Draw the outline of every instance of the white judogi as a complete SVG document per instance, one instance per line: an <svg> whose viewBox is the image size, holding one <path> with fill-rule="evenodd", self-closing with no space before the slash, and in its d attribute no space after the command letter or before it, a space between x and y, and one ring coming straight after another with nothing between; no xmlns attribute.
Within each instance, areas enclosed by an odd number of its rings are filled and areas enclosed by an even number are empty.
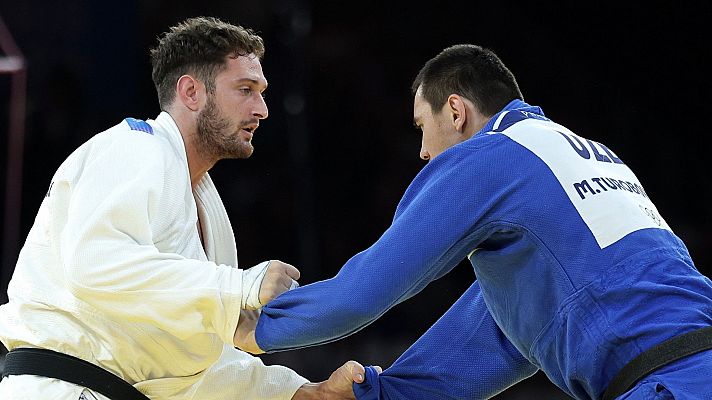
<svg viewBox="0 0 712 400"><path fill-rule="evenodd" d="M243 299L243 270L238 269L235 240L224 206L209 176L205 175L193 193L182 136L170 115L162 112L157 119L148 121L154 133L143 132L125 121L94 137L74 152L58 169L20 255L8 292L10 302L0 306L0 338L7 348L40 347L73 355L101 366L129 382L153 399L289 399L307 380L283 366L264 366L261 360L231 347ZM23 380L11 377L0 382L0 398L76 399L83 388L42 378L42 385L16 385ZM196 227L198 214L201 218L205 252ZM22 397L9 397L11 393L22 393Z"/></svg>

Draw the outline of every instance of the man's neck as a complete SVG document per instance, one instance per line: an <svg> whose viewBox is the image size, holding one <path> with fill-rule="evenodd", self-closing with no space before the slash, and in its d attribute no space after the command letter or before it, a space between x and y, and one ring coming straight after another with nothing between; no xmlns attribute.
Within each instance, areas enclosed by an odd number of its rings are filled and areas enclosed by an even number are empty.
<svg viewBox="0 0 712 400"><path fill-rule="evenodd" d="M194 116L179 110L168 110L173 118L183 139L189 170L191 181L191 186L194 190L203 177L214 165L217 161L199 151L197 127Z"/></svg>
<svg viewBox="0 0 712 400"><path fill-rule="evenodd" d="M191 186L194 190L204 176L214 165L216 161L208 160L200 154L194 144L189 144L194 137L187 137L183 137L186 149L186 153L188 161L189 172L191 180Z"/></svg>

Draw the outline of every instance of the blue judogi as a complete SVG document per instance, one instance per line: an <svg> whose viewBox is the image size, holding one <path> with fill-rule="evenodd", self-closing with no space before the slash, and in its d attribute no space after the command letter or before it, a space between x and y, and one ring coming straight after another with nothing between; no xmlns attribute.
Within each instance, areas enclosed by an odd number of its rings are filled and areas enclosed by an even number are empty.
<svg viewBox="0 0 712 400"><path fill-rule="evenodd" d="M359 399L476 399L490 397L541 369L558 387L577 399L599 399L614 374L639 353L671 337L712 324L712 282L697 271L684 245L663 219L636 176L615 153L600 143L585 139L546 118L540 108L515 100L494 116L480 132L430 161L414 179L398 206L393 223L372 246L351 258L334 278L307 285L280 296L263 309L256 332L257 343L266 351L287 350L330 342L356 332L449 271L468 256L478 279L431 329L379 376L369 367L366 383L353 386ZM642 381L628 399L652 398L646 394L667 388L679 398L712 398L712 352L707 351L665 367Z"/></svg>

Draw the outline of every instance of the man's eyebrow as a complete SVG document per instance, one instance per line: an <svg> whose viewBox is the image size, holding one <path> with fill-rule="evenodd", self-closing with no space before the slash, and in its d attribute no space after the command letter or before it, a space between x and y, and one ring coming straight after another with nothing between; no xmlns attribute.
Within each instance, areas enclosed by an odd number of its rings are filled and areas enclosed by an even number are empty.
<svg viewBox="0 0 712 400"><path fill-rule="evenodd" d="M241 83L248 82L258 86L264 83L265 89L268 85L268 84L265 80L264 82L256 79L250 78L240 78L233 81L236 83Z"/></svg>

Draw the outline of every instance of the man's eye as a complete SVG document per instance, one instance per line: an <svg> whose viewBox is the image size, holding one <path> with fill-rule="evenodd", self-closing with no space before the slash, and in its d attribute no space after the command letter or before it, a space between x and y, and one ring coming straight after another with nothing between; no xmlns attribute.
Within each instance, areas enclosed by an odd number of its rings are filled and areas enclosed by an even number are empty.
<svg viewBox="0 0 712 400"><path fill-rule="evenodd" d="M239 89L242 94L247 95L251 94L252 90L253 89L247 88L243 88Z"/></svg>

